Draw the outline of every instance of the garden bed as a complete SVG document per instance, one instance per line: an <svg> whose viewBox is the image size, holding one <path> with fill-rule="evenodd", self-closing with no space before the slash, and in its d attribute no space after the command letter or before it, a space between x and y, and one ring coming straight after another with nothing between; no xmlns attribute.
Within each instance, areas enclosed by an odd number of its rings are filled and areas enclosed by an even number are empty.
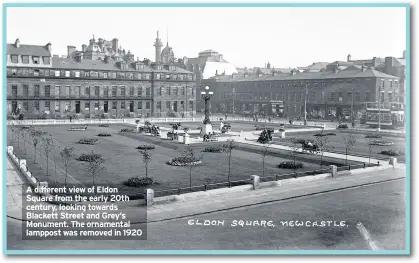
<svg viewBox="0 0 419 263"><path fill-rule="evenodd" d="M99 143L99 140L96 138L92 138L90 139L82 139L77 142L80 144L86 144L93 145Z"/></svg>
<svg viewBox="0 0 419 263"><path fill-rule="evenodd" d="M148 177L141 177L141 178L137 176L138 177L132 177L123 182L123 185L131 187L143 187L151 185L155 182L154 181L152 178Z"/></svg>
<svg viewBox="0 0 419 263"><path fill-rule="evenodd" d="M137 147L136 148L136 149L143 150L150 150L155 149L155 146L152 144L149 144L145 145L141 145Z"/></svg>
<svg viewBox="0 0 419 263"><path fill-rule="evenodd" d="M108 137L113 136L109 133L100 133L96 136L104 137Z"/></svg>
<svg viewBox="0 0 419 263"><path fill-rule="evenodd" d="M72 127L67 130L69 131L83 131L87 130L87 127Z"/></svg>
<svg viewBox="0 0 419 263"><path fill-rule="evenodd" d="M89 162L93 160L99 159L99 158L103 159L102 155L95 153L91 153L87 154L83 154L79 156L76 160L78 161Z"/></svg>
<svg viewBox="0 0 419 263"><path fill-rule="evenodd" d="M379 153L385 155L390 156L403 156L405 155L404 151L400 151L392 149L388 150L384 150Z"/></svg>
<svg viewBox="0 0 419 263"><path fill-rule="evenodd" d="M216 153L222 153L226 151L226 149L222 146L214 146L212 147L208 147L203 150L203 152Z"/></svg>
<svg viewBox="0 0 419 263"><path fill-rule="evenodd" d="M136 131L132 128L124 128L119 131L121 132L132 132L132 133Z"/></svg>
<svg viewBox="0 0 419 263"><path fill-rule="evenodd" d="M389 146L394 144L394 142L390 141L379 140L375 140L371 142L370 141L369 145L384 146Z"/></svg>
<svg viewBox="0 0 419 263"><path fill-rule="evenodd" d="M176 166L193 166L202 164L202 162L201 160L196 158L182 157L177 157L168 162L169 165Z"/></svg>
<svg viewBox="0 0 419 263"><path fill-rule="evenodd" d="M109 127L109 124L100 124L99 127Z"/></svg>
<svg viewBox="0 0 419 263"><path fill-rule="evenodd" d="M285 162L281 162L277 167L279 168L286 169L299 169L304 167L303 163L299 162L295 162L295 163L291 161L283 161Z"/></svg>

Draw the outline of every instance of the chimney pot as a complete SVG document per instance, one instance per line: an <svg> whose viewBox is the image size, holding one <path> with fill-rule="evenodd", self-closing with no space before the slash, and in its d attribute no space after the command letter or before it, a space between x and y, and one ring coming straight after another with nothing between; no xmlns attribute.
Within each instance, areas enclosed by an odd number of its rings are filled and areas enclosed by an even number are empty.
<svg viewBox="0 0 419 263"><path fill-rule="evenodd" d="M18 37L15 42L16 48L19 48L20 46L20 41Z"/></svg>

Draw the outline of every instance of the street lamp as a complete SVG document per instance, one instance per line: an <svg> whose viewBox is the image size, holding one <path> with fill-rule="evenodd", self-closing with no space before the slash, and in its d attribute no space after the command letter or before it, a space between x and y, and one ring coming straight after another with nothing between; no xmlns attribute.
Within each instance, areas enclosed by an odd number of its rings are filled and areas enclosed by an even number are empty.
<svg viewBox="0 0 419 263"><path fill-rule="evenodd" d="M233 90L233 111L232 109L233 116L234 118L235 112L235 88L233 88L232 92Z"/></svg>
<svg viewBox="0 0 419 263"><path fill-rule="evenodd" d="M304 124L306 127L307 123L307 108L306 110L307 104L307 100L308 90L308 86L306 86L304 97Z"/></svg>
<svg viewBox="0 0 419 263"><path fill-rule="evenodd" d="M213 95L213 91L209 91L209 86L206 86L204 91L201 92L201 97L205 102L205 117L203 123L205 126L205 132L206 134L210 132L212 132L212 128L210 118L210 99Z"/></svg>

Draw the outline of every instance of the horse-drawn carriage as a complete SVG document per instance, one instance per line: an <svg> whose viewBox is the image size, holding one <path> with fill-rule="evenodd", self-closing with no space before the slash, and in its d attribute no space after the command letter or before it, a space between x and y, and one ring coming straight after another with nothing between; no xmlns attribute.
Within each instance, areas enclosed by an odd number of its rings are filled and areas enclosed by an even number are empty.
<svg viewBox="0 0 419 263"><path fill-rule="evenodd" d="M319 146L310 141L305 141L303 142L302 143L302 152L305 152L313 154L319 154L321 152Z"/></svg>

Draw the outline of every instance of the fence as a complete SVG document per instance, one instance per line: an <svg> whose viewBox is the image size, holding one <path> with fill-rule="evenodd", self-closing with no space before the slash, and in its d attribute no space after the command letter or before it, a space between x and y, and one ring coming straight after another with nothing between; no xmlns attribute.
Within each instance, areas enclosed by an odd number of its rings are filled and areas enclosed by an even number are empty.
<svg viewBox="0 0 419 263"><path fill-rule="evenodd" d="M226 187L230 188L234 186L247 185L252 183L252 179L246 179L242 180L201 185L189 187L175 188L162 190L158 190L154 192L154 197L160 197L174 195L180 195L186 193L197 192L217 189ZM313 176L330 172L330 168L323 169L318 169L309 171L299 172L294 172L280 175L266 176L260 176L260 182L270 182L284 180L294 178L299 178L309 176ZM353 165L343 166L337 168L338 172L349 171L355 169L365 168L377 166L381 164L378 162L376 163L365 163Z"/></svg>

